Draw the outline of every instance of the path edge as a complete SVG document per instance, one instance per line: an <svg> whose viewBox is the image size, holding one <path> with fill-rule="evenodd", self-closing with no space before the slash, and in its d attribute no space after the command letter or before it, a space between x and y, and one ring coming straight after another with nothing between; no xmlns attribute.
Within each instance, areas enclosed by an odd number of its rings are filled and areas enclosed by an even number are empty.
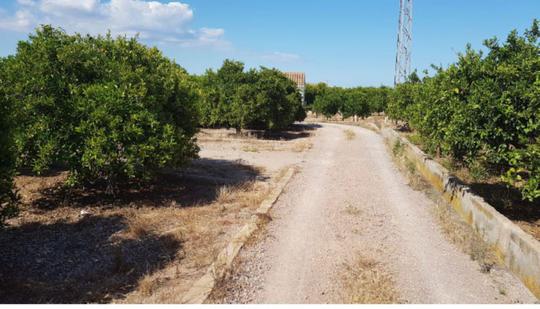
<svg viewBox="0 0 540 309"><path fill-rule="evenodd" d="M218 255L214 261L207 269L204 275L193 284L186 294L182 295L181 304L203 304L210 295L216 284L220 280L231 270L233 262L241 249L255 231L259 229L264 221L263 217L267 215L282 193L286 186L297 171L297 168L293 166L288 168L284 176L278 182L271 192L259 206L251 218L249 222L244 225L234 236L228 244Z"/></svg>
<svg viewBox="0 0 540 309"><path fill-rule="evenodd" d="M481 197L473 193L469 187L460 183L459 179L452 176L447 169L427 156L424 152L390 127L377 130L387 143L391 146L398 142L404 146L403 155L414 164L421 176L442 195L444 199L450 203L455 211L489 244L493 246L498 257L522 282L536 297L540 299L540 242L519 227L489 204Z"/></svg>

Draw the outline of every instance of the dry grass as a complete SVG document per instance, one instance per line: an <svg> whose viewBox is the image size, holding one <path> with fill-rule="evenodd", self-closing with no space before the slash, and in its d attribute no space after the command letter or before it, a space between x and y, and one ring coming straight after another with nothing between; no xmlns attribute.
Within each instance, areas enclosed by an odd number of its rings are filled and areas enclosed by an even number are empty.
<svg viewBox="0 0 540 309"><path fill-rule="evenodd" d="M247 146L242 146L242 151L247 152L258 152L260 151L259 148L253 145L245 145Z"/></svg>
<svg viewBox="0 0 540 309"><path fill-rule="evenodd" d="M240 188L225 185L225 186L220 187L218 191L216 202L218 205L223 206L229 203L234 200L234 192Z"/></svg>
<svg viewBox="0 0 540 309"><path fill-rule="evenodd" d="M233 134L225 130L219 129L204 129L198 135L198 141L209 144L220 144L226 141L233 150L239 149L244 152L252 153L267 152L294 152L299 153L311 149L312 143L307 140L311 133L290 131L284 132L285 137L276 136L266 137L261 137L260 133L256 133L247 131L240 135Z"/></svg>
<svg viewBox="0 0 540 309"><path fill-rule="evenodd" d="M141 239L151 234L152 226L151 221L141 216L135 214L128 217L128 225L126 233L126 237L127 236L134 239Z"/></svg>
<svg viewBox="0 0 540 309"><path fill-rule="evenodd" d="M309 142L305 141L301 141L299 142L295 142L291 148L292 151L295 152L303 152L308 150L312 148L313 144Z"/></svg>
<svg viewBox="0 0 540 309"><path fill-rule="evenodd" d="M353 216L358 216L362 214L362 210L353 205L349 204L347 204L347 206L345 208L345 212L350 215Z"/></svg>
<svg viewBox="0 0 540 309"><path fill-rule="evenodd" d="M498 211L524 230L527 233L540 240L540 200L531 202L523 199L520 191L516 188L510 186L502 181L496 170L490 171L487 167L480 163L476 162L467 166L463 163L458 162L447 156L428 156L429 158L440 164L449 171L451 175L459 179L459 181L468 186L472 192L481 197ZM400 135L406 138L421 149L423 149L422 139L418 134L414 132L400 132Z"/></svg>
<svg viewBox="0 0 540 309"><path fill-rule="evenodd" d="M19 237L11 240L16 245L4 246L10 252L21 246L20 242L34 246L25 260L34 261L33 269L54 258L42 258L40 243L31 238L45 239L44 243L53 250L63 242L79 245L89 254L78 253L79 249L64 253L56 252L62 262L54 265L63 265L61 272L70 272L72 258L76 263L81 259L97 262L84 262L89 268L75 264L78 272L89 271L92 275L80 283L78 277L59 282L41 281L27 285L34 289L27 302L72 302L179 303L182 296L203 273L236 232L248 221L271 189L271 183L283 176L280 172L269 180L253 176L245 180L220 185L215 183L235 177L230 169L235 168L235 172L242 167L216 165L203 160L186 172L187 182L165 181L156 186L160 192L147 188L154 198L144 192L134 191L134 199L120 200L110 204L99 199L98 195L84 195L77 201L85 204L79 208L72 204L36 211L41 207L58 205L55 198L43 196L41 179L37 185L30 177L19 179L28 206L24 206L21 215L9 223L15 228L9 233ZM42 278L39 272L28 270L28 279L22 279L21 284ZM89 213L84 220L78 213L85 208ZM46 182L52 186L58 183L56 176ZM17 234L17 226L24 228L22 233ZM26 249L17 250L13 254L24 253ZM19 291L22 298L27 287ZM258 172L248 171L257 176ZM32 228L41 224L42 228ZM36 263L35 259L45 261ZM48 202L41 204L42 199ZM34 205L37 200L40 204Z"/></svg>
<svg viewBox="0 0 540 309"><path fill-rule="evenodd" d="M415 190L423 192L433 203L432 213L437 220L442 231L446 238L468 255L474 260L478 262L483 272L489 272L493 266L500 263L497 258L493 249L483 241L478 233L473 230L454 210L450 204L446 202L438 192L417 172L415 164L409 159L402 155L402 151L393 151L394 154L393 159L400 170L406 176L409 181L409 186Z"/></svg>
<svg viewBox="0 0 540 309"><path fill-rule="evenodd" d="M177 235L182 238L184 246L182 258L169 265L158 273L151 276L146 276L140 281L136 290L129 295L123 302L132 303L178 303L185 292L189 289L192 282L200 277L227 243L231 236L249 220L253 212L268 194L269 188L265 183L252 181L234 186L223 186L219 188L215 201L210 205L195 207L189 211L182 211L164 214L160 219L156 217L152 220L175 220L179 226L167 232ZM158 282L156 278L167 278L162 282Z"/></svg>
<svg viewBox="0 0 540 309"><path fill-rule="evenodd" d="M412 188L417 191L421 191L425 192L425 191L430 189L430 185L423 179L421 175L419 175L416 169L416 165L411 160L403 158L403 162L405 169L406 170L401 170L405 172L409 181L408 185Z"/></svg>
<svg viewBox="0 0 540 309"><path fill-rule="evenodd" d="M347 140L353 140L356 136L355 132L354 131L350 129L347 129L343 131L345 135Z"/></svg>
<svg viewBox="0 0 540 309"><path fill-rule="evenodd" d="M472 228L461 219L448 203L439 199L435 204L433 211L444 234L447 239L448 239L461 250L470 256L472 260L477 261L479 264L482 272L489 272L494 265L500 264L500 262L496 256L494 250L486 243L480 237Z"/></svg>
<svg viewBox="0 0 540 309"><path fill-rule="evenodd" d="M346 266L346 274L344 278L344 284L346 296L346 302L354 304L394 304L400 302L399 295L396 289L391 275L384 270L384 266L380 263L373 259L359 254L353 263Z"/></svg>
<svg viewBox="0 0 540 309"><path fill-rule="evenodd" d="M240 147L241 151L256 153L264 151L273 151L290 151L299 153L311 149L313 143L306 141L296 141L292 142L286 141L277 141L269 140L271 141L261 140L249 140L248 142L244 141Z"/></svg>
<svg viewBox="0 0 540 309"><path fill-rule="evenodd" d="M158 282L154 277L150 275L146 275L143 279L139 281L139 284L137 289L141 294L142 295L146 297L151 296L158 287L159 286Z"/></svg>
<svg viewBox="0 0 540 309"><path fill-rule="evenodd" d="M0 232L0 244L4 251L0 275L10 285L0 284L0 300L11 302L132 303L179 303L182 296L205 271L238 230L248 221L277 181L285 175L287 167L273 173L266 171L266 151L302 152L311 147L311 143L304 138L310 135L302 130L288 132L284 139L272 136L262 138L248 134L242 136L208 130L199 135L199 141L206 140L216 149L228 149L215 158L206 155L180 171L166 171L148 185L130 187L113 199L105 196L99 187L73 189L66 195L59 185L67 178L67 173L61 172L45 176L20 176L15 180L23 200L21 215L9 221L9 230ZM254 167L252 163L237 158L239 153L230 151L231 145L237 149L249 146L259 151L248 156L265 167ZM77 250L62 250L66 246ZM5 266L13 262L13 267Z"/></svg>

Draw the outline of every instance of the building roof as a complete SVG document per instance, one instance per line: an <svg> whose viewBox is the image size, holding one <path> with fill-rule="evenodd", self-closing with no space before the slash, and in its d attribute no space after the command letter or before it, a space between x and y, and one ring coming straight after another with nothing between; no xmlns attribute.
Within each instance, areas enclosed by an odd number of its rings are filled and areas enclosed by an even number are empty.
<svg viewBox="0 0 540 309"><path fill-rule="evenodd" d="M284 75L290 79L298 85L296 86L303 87L305 86L305 74L302 72L284 72Z"/></svg>

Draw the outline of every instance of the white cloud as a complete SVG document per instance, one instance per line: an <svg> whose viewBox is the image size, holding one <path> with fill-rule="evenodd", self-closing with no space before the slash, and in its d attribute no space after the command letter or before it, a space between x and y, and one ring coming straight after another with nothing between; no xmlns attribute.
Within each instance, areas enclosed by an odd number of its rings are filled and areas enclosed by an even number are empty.
<svg viewBox="0 0 540 309"><path fill-rule="evenodd" d="M186 46L198 46L207 45L224 46L229 44L224 39L224 30L211 28L191 29L190 25L194 16L193 11L188 4L176 1L165 3L155 1L135 0L16 0L20 8L11 16L0 16L0 29L11 31L31 31L40 24L50 24L61 27L70 32L97 34L102 34L110 30L113 35L125 35L132 36L138 33L141 38L161 42L177 42Z"/></svg>
<svg viewBox="0 0 540 309"><path fill-rule="evenodd" d="M26 10L19 10L15 12L14 16L9 16L4 13L0 15L0 29L8 29L19 32L26 31L33 26L33 22L35 18L30 11Z"/></svg>
<svg viewBox="0 0 540 309"><path fill-rule="evenodd" d="M17 0L17 3L21 5L29 6L33 6L37 3L33 0Z"/></svg>
<svg viewBox="0 0 540 309"><path fill-rule="evenodd" d="M220 28L202 28L198 30L190 30L185 33L181 36L168 36L162 37L161 42L174 43L184 47L204 47L211 46L220 49L224 51L230 51L232 47L231 43L223 39L224 30Z"/></svg>
<svg viewBox="0 0 540 309"><path fill-rule="evenodd" d="M76 1L68 0L42 0L40 4L40 8L43 12L56 14L55 13L60 15L65 13L72 12L85 12L89 13L96 10L100 4L99 0L74 0ZM23 0L23 2L32 2L27 0Z"/></svg>
<svg viewBox="0 0 540 309"><path fill-rule="evenodd" d="M202 28L197 31L192 32L193 40L187 40L182 43L182 45L187 46L206 46L210 45L219 46L225 48L231 47L227 41L221 40L224 34L224 30L219 28Z"/></svg>
<svg viewBox="0 0 540 309"><path fill-rule="evenodd" d="M290 53L278 52L273 52L271 53L264 54L260 57L264 60L276 63L290 63L299 61L301 58L299 55Z"/></svg>
<svg viewBox="0 0 540 309"><path fill-rule="evenodd" d="M124 30L138 30L142 32L150 31L169 32L185 32L185 25L193 19L193 12L188 5L178 2L161 3L153 1L149 2L137 0L113 0L109 3L103 5L103 9L110 19L111 27Z"/></svg>

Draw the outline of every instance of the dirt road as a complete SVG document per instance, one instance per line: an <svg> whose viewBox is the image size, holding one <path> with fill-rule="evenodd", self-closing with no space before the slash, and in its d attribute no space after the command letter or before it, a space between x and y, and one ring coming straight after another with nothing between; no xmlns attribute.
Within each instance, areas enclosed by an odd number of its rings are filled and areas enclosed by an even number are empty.
<svg viewBox="0 0 540 309"><path fill-rule="evenodd" d="M313 147L305 156L299 167L300 172L293 178L274 207L271 220L261 238L241 251L236 269L216 295L215 301L230 303L340 303L350 301L351 292L346 289L347 280L343 280L360 259L375 261L379 271L392 279L376 288L389 289L400 302L423 303L495 303L532 302L536 300L516 278L498 266L484 273L479 264L447 240L430 211L433 202L421 192L411 189L406 178L395 167L380 136L366 129L325 124L317 130ZM373 288L366 284L365 289Z"/></svg>

